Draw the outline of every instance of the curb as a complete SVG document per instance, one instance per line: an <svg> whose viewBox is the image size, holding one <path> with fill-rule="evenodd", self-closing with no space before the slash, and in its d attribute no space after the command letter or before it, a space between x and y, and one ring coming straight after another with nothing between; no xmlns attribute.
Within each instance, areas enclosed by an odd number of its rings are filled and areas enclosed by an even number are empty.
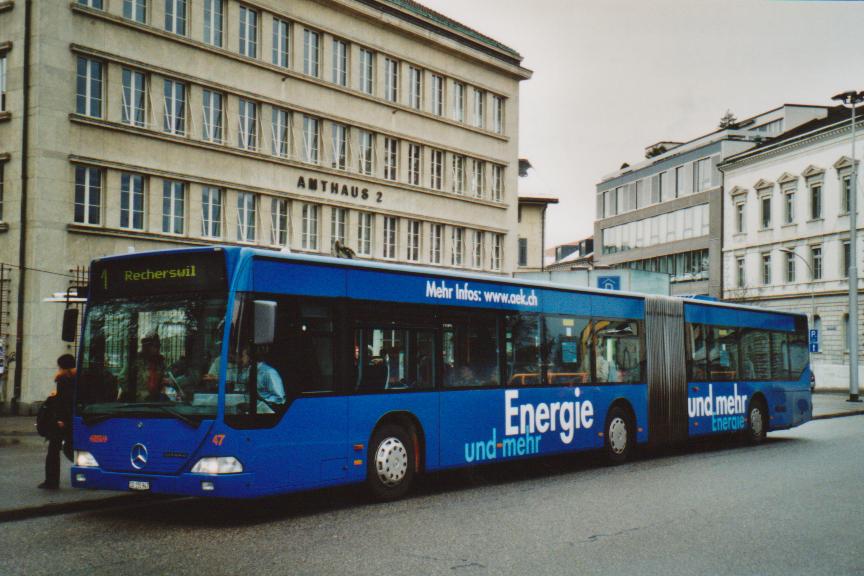
<svg viewBox="0 0 864 576"><path fill-rule="evenodd" d="M839 412L829 413L811 417L812 420L830 419L851 416L864 415L864 409L859 409L859 410Z"/></svg>
<svg viewBox="0 0 864 576"><path fill-rule="evenodd" d="M0 523L16 521L39 517L120 507L129 504L146 501L149 497L139 494L120 494L97 499L60 503L54 503L26 508L0 511Z"/></svg>

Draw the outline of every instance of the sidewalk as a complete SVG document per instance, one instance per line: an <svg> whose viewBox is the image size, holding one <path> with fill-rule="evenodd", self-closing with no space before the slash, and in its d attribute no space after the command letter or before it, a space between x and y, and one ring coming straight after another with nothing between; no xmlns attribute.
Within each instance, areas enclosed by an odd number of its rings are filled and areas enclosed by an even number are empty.
<svg viewBox="0 0 864 576"><path fill-rule="evenodd" d="M0 419L0 470L4 471L0 478L0 522L37 516L121 505L148 497L144 495L107 491L96 491L72 489L70 485L70 463L61 455L61 489L56 491L39 490L35 487L44 479L44 460L47 447L43 439L36 434L33 416L12 417L3 415ZM864 414L864 403L847 403L848 392L817 392L813 397L814 419L832 418Z"/></svg>

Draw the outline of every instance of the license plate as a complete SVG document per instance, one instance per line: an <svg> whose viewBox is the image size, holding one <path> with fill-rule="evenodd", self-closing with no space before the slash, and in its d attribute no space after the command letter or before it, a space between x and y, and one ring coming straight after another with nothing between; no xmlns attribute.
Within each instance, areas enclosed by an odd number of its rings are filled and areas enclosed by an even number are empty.
<svg viewBox="0 0 864 576"><path fill-rule="evenodd" d="M142 491L149 491L150 487L149 481L136 481L132 480L134 481L129 481L129 487L131 490Z"/></svg>

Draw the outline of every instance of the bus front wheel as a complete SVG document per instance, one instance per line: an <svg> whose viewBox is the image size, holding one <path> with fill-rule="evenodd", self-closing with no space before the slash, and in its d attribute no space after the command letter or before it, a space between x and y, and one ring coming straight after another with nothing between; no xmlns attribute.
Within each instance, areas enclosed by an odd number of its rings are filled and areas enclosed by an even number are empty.
<svg viewBox="0 0 864 576"><path fill-rule="evenodd" d="M374 498L383 501L395 500L404 496L410 489L413 482L416 468L413 435L403 427L395 424L387 424L378 428L373 435L369 445L369 451L367 459L367 483Z"/></svg>
<svg viewBox="0 0 864 576"><path fill-rule="evenodd" d="M763 442L767 434L768 419L767 418L767 410L765 404L759 397L751 401L748 413L747 441L751 444L759 444Z"/></svg>
<svg viewBox="0 0 864 576"><path fill-rule="evenodd" d="M629 413L620 406L614 406L609 412L604 430L606 458L613 464L619 464L629 459L633 452L635 441L635 427Z"/></svg>

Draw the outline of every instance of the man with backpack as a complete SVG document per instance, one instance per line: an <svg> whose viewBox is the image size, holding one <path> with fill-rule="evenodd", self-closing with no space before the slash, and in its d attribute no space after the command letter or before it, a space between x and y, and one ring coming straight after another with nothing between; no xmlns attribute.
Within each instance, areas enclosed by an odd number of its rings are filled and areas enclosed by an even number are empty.
<svg viewBox="0 0 864 576"><path fill-rule="evenodd" d="M45 481L37 487L41 489L55 490L59 488L60 472L60 453L65 440L71 447L72 431L72 414L75 374L75 358L69 354L64 354L57 359L58 371L55 376L56 390L46 399L37 416L37 432L49 441L45 465Z"/></svg>

